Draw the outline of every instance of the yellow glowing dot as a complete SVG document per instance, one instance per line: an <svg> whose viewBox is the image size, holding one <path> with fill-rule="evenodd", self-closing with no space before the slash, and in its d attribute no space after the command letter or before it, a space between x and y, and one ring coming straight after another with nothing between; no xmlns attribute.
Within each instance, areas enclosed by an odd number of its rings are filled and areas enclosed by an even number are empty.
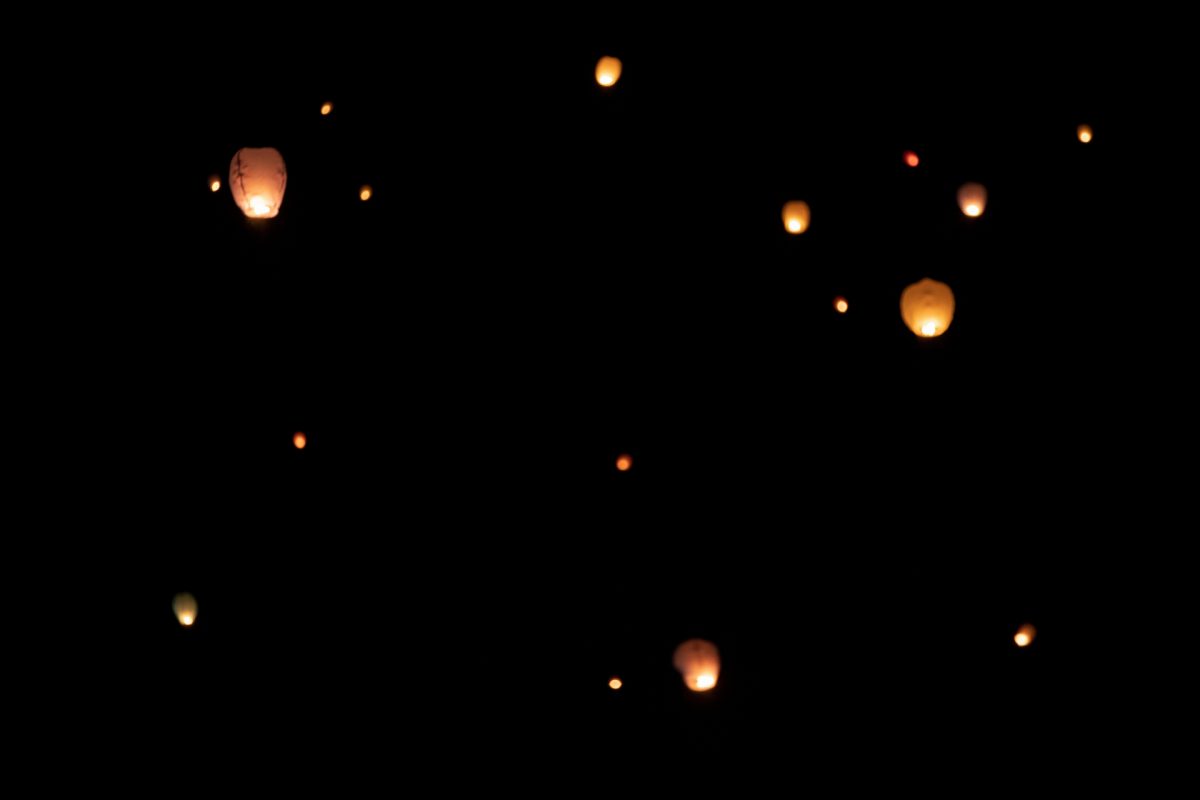
<svg viewBox="0 0 1200 800"><path fill-rule="evenodd" d="M321 115L326 116L330 114L332 110L333 106L331 102L326 102L321 106L320 111Z"/></svg>
<svg viewBox="0 0 1200 800"><path fill-rule="evenodd" d="M1018 630L1014 636L1014 641L1017 646L1023 648L1031 644L1036 635L1036 630L1034 626L1030 624L1024 624Z"/></svg>
<svg viewBox="0 0 1200 800"><path fill-rule="evenodd" d="M965 214L970 217L978 217L982 212L982 210L978 204L972 203L968 203L964 209Z"/></svg>
<svg viewBox="0 0 1200 800"><path fill-rule="evenodd" d="M845 314L848 310L848 303L844 297L837 297L835 300L834 307L838 313Z"/></svg>
<svg viewBox="0 0 1200 800"><path fill-rule="evenodd" d="M708 690L712 688L716 685L716 676L711 673L703 673L705 674L698 675L695 680L695 688L698 690Z"/></svg>
<svg viewBox="0 0 1200 800"><path fill-rule="evenodd" d="M220 179L216 176L212 176L210 179L210 187L211 191L215 193L219 191L221 187L221 183Z"/></svg>
<svg viewBox="0 0 1200 800"><path fill-rule="evenodd" d="M621 680L617 677L613 677L608 683L610 689L615 690L619 690L623 684Z"/></svg>
<svg viewBox="0 0 1200 800"><path fill-rule="evenodd" d="M271 205L265 198L259 195L255 195L250 197L248 201L252 213L256 216L265 216L269 214L271 210Z"/></svg>
<svg viewBox="0 0 1200 800"><path fill-rule="evenodd" d="M194 621L194 617L189 614L185 613L180 615L179 622L184 626L191 626Z"/></svg>
<svg viewBox="0 0 1200 800"><path fill-rule="evenodd" d="M295 432L293 439L293 443L296 449L304 449L307 443L306 436L303 432Z"/></svg>
<svg viewBox="0 0 1200 800"><path fill-rule="evenodd" d="M621 454L616 461L616 467L618 471L624 472L630 470L632 466L632 457L627 454Z"/></svg>
<svg viewBox="0 0 1200 800"><path fill-rule="evenodd" d="M372 188L368 185L364 185L360 190L359 194L360 200L366 202L371 198L372 194Z"/></svg>
<svg viewBox="0 0 1200 800"><path fill-rule="evenodd" d="M923 336L930 337L935 336L937 332L937 325L933 322L926 322L921 327L921 332Z"/></svg>
<svg viewBox="0 0 1200 800"><path fill-rule="evenodd" d="M605 56L598 61L595 71L595 78L598 84L603 87L611 87L619 80L622 70L622 63L619 59L609 56Z"/></svg>

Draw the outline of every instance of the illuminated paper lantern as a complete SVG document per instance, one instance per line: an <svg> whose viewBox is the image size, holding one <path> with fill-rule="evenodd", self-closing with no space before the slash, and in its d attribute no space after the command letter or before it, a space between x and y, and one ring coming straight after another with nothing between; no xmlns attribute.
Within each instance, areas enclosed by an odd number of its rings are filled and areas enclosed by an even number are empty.
<svg viewBox="0 0 1200 800"><path fill-rule="evenodd" d="M603 87L611 87L619 80L622 70L622 62L617 58L610 56L603 56L597 63L595 71L595 78L597 83Z"/></svg>
<svg viewBox="0 0 1200 800"><path fill-rule="evenodd" d="M1036 636L1036 628L1031 624L1022 624L1014 636L1014 643L1019 647L1023 648L1029 646L1033 641Z"/></svg>
<svg viewBox="0 0 1200 800"><path fill-rule="evenodd" d="M220 179L218 175L212 175L209 179L209 187L212 192L215 193L219 191L221 187L221 183Z"/></svg>
<svg viewBox="0 0 1200 800"><path fill-rule="evenodd" d="M783 206L782 217L785 229L792 234L800 234L806 231L810 224L810 209L807 203L802 201L790 201Z"/></svg>
<svg viewBox="0 0 1200 800"><path fill-rule="evenodd" d="M840 314L844 314L849 310L848 301L843 297L839 296L834 299L834 309Z"/></svg>
<svg viewBox="0 0 1200 800"><path fill-rule="evenodd" d="M173 610L180 624L185 627L189 627L193 625L197 616L198 606L196 599L189 593L184 592L176 595L173 601Z"/></svg>
<svg viewBox="0 0 1200 800"><path fill-rule="evenodd" d="M972 218L976 218L982 215L986 207L987 199L987 192L984 186L978 183L968 183L959 188L957 196L959 206L963 214Z"/></svg>
<svg viewBox="0 0 1200 800"><path fill-rule="evenodd" d="M360 189L359 194L360 200L364 202L369 201L373 194L373 190L371 186L367 185L363 185Z"/></svg>
<svg viewBox="0 0 1200 800"><path fill-rule="evenodd" d="M622 688L623 683L619 677L614 676L608 683L609 687L614 691L618 690Z"/></svg>
<svg viewBox="0 0 1200 800"><path fill-rule="evenodd" d="M910 150L904 153L903 157L905 164L911 168L915 168L919 165L920 161L919 157L916 152Z"/></svg>
<svg viewBox="0 0 1200 800"><path fill-rule="evenodd" d="M625 472L631 469L633 461L631 456L627 454L621 454L616 461L616 467L618 471Z"/></svg>
<svg viewBox="0 0 1200 800"><path fill-rule="evenodd" d="M1077 133L1078 140L1082 143L1088 143L1092 141L1093 137L1093 132L1090 126L1083 124L1078 126Z"/></svg>
<svg viewBox="0 0 1200 800"><path fill-rule="evenodd" d="M941 336L950 325L955 311L955 301L953 293L947 284L926 278L909 286L903 291L900 301L901 314L905 323L917 336L927 338Z"/></svg>
<svg viewBox="0 0 1200 800"><path fill-rule="evenodd" d="M321 106L320 111L321 115L326 116L330 114L333 108L333 104L330 102L326 102Z"/></svg>
<svg viewBox="0 0 1200 800"><path fill-rule="evenodd" d="M286 168L281 154L275 148L243 148L235 154L230 167L230 186L236 203L249 218L272 218L278 215L283 199L287 181Z"/></svg>
<svg viewBox="0 0 1200 800"><path fill-rule="evenodd" d="M295 432L293 439L293 443L296 449L302 450L306 447L307 441L306 434L303 432Z"/></svg>
<svg viewBox="0 0 1200 800"><path fill-rule="evenodd" d="M674 666L682 675L686 686L693 691L700 692L708 691L715 687L719 675L720 661L717 647L711 642L701 639L691 639L680 644L674 654Z"/></svg>

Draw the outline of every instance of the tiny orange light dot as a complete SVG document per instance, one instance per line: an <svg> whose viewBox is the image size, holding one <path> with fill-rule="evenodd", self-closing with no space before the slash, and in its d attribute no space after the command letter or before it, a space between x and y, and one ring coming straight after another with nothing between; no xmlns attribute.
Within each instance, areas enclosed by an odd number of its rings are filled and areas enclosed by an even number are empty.
<svg viewBox="0 0 1200 800"><path fill-rule="evenodd" d="M848 310L848 303L845 298L839 296L835 299L834 306L838 313L845 314Z"/></svg>
<svg viewBox="0 0 1200 800"><path fill-rule="evenodd" d="M623 454L616 459L616 466L617 470L623 472L630 470L632 465L632 457L626 454Z"/></svg>
<svg viewBox="0 0 1200 800"><path fill-rule="evenodd" d="M216 176L212 176L209 180L210 184L210 190L215 193L219 191L221 187L221 183L220 179Z"/></svg>
<svg viewBox="0 0 1200 800"><path fill-rule="evenodd" d="M293 439L293 443L296 448L301 450L305 448L307 442L306 435L302 432L295 432Z"/></svg>
<svg viewBox="0 0 1200 800"><path fill-rule="evenodd" d="M320 111L321 115L326 116L330 114L333 108L332 103L326 102L321 106Z"/></svg>
<svg viewBox="0 0 1200 800"><path fill-rule="evenodd" d="M621 680L617 677L613 677L608 683L610 689L615 690L619 690L623 684Z"/></svg>
<svg viewBox="0 0 1200 800"><path fill-rule="evenodd" d="M360 190L359 195L361 201L367 202L371 197L373 192L371 187L368 185L364 185Z"/></svg>
<svg viewBox="0 0 1200 800"><path fill-rule="evenodd" d="M912 168L914 168L918 166L920 162L918 155L913 151L905 151L903 158L906 165Z"/></svg>

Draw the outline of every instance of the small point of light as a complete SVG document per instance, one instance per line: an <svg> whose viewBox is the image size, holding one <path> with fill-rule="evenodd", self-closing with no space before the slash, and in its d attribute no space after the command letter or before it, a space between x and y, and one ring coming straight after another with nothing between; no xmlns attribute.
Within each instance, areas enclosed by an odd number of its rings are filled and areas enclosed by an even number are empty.
<svg viewBox="0 0 1200 800"><path fill-rule="evenodd" d="M982 210L978 204L972 203L968 203L964 209L965 214L970 217L977 217L981 215Z"/></svg>
<svg viewBox="0 0 1200 800"><path fill-rule="evenodd" d="M614 57L609 56L605 56L598 61L595 72L595 78L598 84L603 87L611 87L619 80L622 69L622 64L620 60Z"/></svg>
<svg viewBox="0 0 1200 800"><path fill-rule="evenodd" d="M179 620L182 626L190 626L194 623L194 618L191 614L180 614Z"/></svg>
<svg viewBox="0 0 1200 800"><path fill-rule="evenodd" d="M619 678L613 677L608 683L609 688L613 690L618 690L622 687L623 683Z"/></svg>
<svg viewBox="0 0 1200 800"><path fill-rule="evenodd" d="M305 449L307 442L306 435L302 432L295 432L293 439L293 443L296 449Z"/></svg>
<svg viewBox="0 0 1200 800"><path fill-rule="evenodd" d="M219 191L221 187L221 183L220 179L215 176L210 178L210 190L215 193Z"/></svg>
<svg viewBox="0 0 1200 800"><path fill-rule="evenodd" d="M845 314L848 310L849 306L845 298L841 297L836 297L834 304L835 309L838 313Z"/></svg>
<svg viewBox="0 0 1200 800"><path fill-rule="evenodd" d="M905 151L903 158L906 165L912 168L914 168L918 166L920 162L918 155L913 151Z"/></svg>
<svg viewBox="0 0 1200 800"><path fill-rule="evenodd" d="M252 213L256 216L265 216L269 214L271 210L271 205L265 198L259 195L254 195L249 198L249 203Z"/></svg>
<svg viewBox="0 0 1200 800"><path fill-rule="evenodd" d="M787 226L788 230L793 233L800 233L802 230L802 223L797 219L792 219L788 221Z"/></svg>
<svg viewBox="0 0 1200 800"><path fill-rule="evenodd" d="M618 471L625 472L630 470L632 466L632 457L627 454L621 454L616 461L616 467Z"/></svg>
<svg viewBox="0 0 1200 800"><path fill-rule="evenodd" d="M1092 140L1093 136L1093 132L1089 125L1080 125L1077 130L1077 134L1079 141L1086 144Z"/></svg>
<svg viewBox="0 0 1200 800"><path fill-rule="evenodd" d="M368 184L361 187L359 194L360 200L364 202L368 201L371 197L373 192L372 188Z"/></svg>
<svg viewBox="0 0 1200 800"><path fill-rule="evenodd" d="M937 325L933 322L926 322L921 327L921 332L923 336L931 337L936 335L937 331Z"/></svg>
<svg viewBox="0 0 1200 800"><path fill-rule="evenodd" d="M1024 648L1030 645L1033 641L1036 635L1036 630L1034 626L1030 624L1024 624L1018 630L1013 638L1015 644L1020 648Z"/></svg>
<svg viewBox="0 0 1200 800"><path fill-rule="evenodd" d="M320 111L321 115L326 116L330 114L332 110L333 106L331 102L326 102L321 105Z"/></svg>
<svg viewBox="0 0 1200 800"><path fill-rule="evenodd" d="M695 688L698 690L707 690L713 688L716 684L716 676L710 673L704 673L696 677L695 684Z"/></svg>

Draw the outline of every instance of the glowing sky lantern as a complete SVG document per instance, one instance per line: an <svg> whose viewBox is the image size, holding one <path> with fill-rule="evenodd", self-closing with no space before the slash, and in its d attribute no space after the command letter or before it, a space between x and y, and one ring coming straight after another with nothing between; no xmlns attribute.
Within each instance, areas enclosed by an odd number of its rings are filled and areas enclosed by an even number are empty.
<svg viewBox="0 0 1200 800"><path fill-rule="evenodd" d="M913 151L909 150L904 153L903 158L905 164L911 168L916 168L920 162L918 155Z"/></svg>
<svg viewBox="0 0 1200 800"><path fill-rule="evenodd" d="M287 174L284 161L279 151L273 148L243 148L235 154L230 167L230 186L236 203L249 218L273 218L279 213L287 183Z"/></svg>
<svg viewBox="0 0 1200 800"><path fill-rule="evenodd" d="M839 296L834 299L834 309L840 314L844 314L849 310L848 301L843 297Z"/></svg>
<svg viewBox="0 0 1200 800"><path fill-rule="evenodd" d="M175 614L180 624L185 627L189 627L193 625L196 619L198 611L198 605L196 600L192 594L185 592L177 594L174 598L172 606Z"/></svg>
<svg viewBox="0 0 1200 800"><path fill-rule="evenodd" d="M620 78L622 70L622 62L617 58L610 56L603 56L597 63L595 71L595 78L597 83L603 87L612 87Z"/></svg>
<svg viewBox="0 0 1200 800"><path fill-rule="evenodd" d="M221 187L221 183L220 179L218 175L212 175L209 179L209 187L212 192L215 193L219 191Z"/></svg>
<svg viewBox="0 0 1200 800"><path fill-rule="evenodd" d="M622 687L623 683L620 678L614 676L608 683L609 688L613 690L618 690Z"/></svg>
<svg viewBox="0 0 1200 800"><path fill-rule="evenodd" d="M330 102L326 102L322 104L320 110L320 114L324 116L328 116L331 112L333 108L333 104Z"/></svg>
<svg viewBox="0 0 1200 800"><path fill-rule="evenodd" d="M902 317L905 323L917 336L925 338L940 336L950 325L955 311L955 301L953 293L948 284L926 278L907 287L901 295L900 304Z"/></svg>
<svg viewBox="0 0 1200 800"><path fill-rule="evenodd" d="M806 231L810 224L810 209L807 203L803 201L789 201L783 206L782 217L785 229L792 234L800 234Z"/></svg>
<svg viewBox="0 0 1200 800"><path fill-rule="evenodd" d="M707 692L715 687L719 676L720 664L719 654L716 646L711 642L701 639L690 639L679 645L674 654L674 666L682 674L685 685L694 692Z"/></svg>
<svg viewBox="0 0 1200 800"><path fill-rule="evenodd" d="M360 189L359 194L360 200L364 202L369 201L373 194L372 186L367 185L363 185Z"/></svg>
<svg viewBox="0 0 1200 800"><path fill-rule="evenodd" d="M1080 124L1077 129L1077 136L1079 141L1086 144L1092 141L1093 137L1093 132L1090 126L1085 124Z"/></svg>
<svg viewBox="0 0 1200 800"><path fill-rule="evenodd" d="M307 443L307 439L304 432L296 432L293 437L293 443L296 449L300 449L301 450L305 448Z"/></svg>
<svg viewBox="0 0 1200 800"><path fill-rule="evenodd" d="M963 214L972 218L976 218L982 215L986 207L987 199L987 191L982 184L972 182L964 184L958 191L957 196L959 206Z"/></svg>
<svg viewBox="0 0 1200 800"><path fill-rule="evenodd" d="M616 469L621 472L626 472L630 470L632 466L633 460L631 456L627 454L621 454L616 460Z"/></svg>
<svg viewBox="0 0 1200 800"><path fill-rule="evenodd" d="M1031 624L1022 624L1014 636L1014 642L1018 647L1023 648L1029 646L1033 641L1036 636L1036 628Z"/></svg>

